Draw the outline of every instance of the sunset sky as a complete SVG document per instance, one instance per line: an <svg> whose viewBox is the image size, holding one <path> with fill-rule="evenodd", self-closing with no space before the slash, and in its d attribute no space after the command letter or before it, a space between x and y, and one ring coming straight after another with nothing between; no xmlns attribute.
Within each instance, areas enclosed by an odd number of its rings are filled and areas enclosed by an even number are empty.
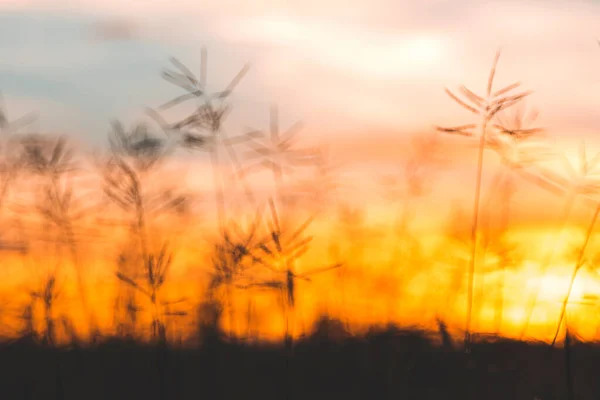
<svg viewBox="0 0 600 400"><path fill-rule="evenodd" d="M202 45L208 48L208 82L216 90L222 89L247 61L252 67L232 97L234 108L226 127L231 134L242 132L246 127L267 128L270 103L279 104L282 129L301 119L305 125L304 140L330 143L344 162L374 165L396 163L404 151L407 137L434 131L432 125L453 125L474 122L472 116L447 97L443 87L456 88L462 83L476 92L483 92L494 54L500 46L503 50L496 78L497 89L518 80L535 92L526 102L541 111L539 122L555 140L569 142L563 149L571 154L577 149L574 141L584 138L592 149L600 145L594 139L600 131L600 50L597 40L600 2L592 1L469 1L355 1L351 7L340 1L260 1L208 0L134 1L48 0L12 1L0 0L0 41L4 53L0 65L0 89L4 94L10 115L14 117L35 109L40 114L39 125L44 131L67 133L92 145L105 144L110 120L118 118L129 124L141 118L144 106L156 106L180 93L158 76L173 55L198 72ZM463 155L460 145L447 148L470 172L475 153ZM110 24L126 25L128 31L119 36L102 36Z"/></svg>
<svg viewBox="0 0 600 400"><path fill-rule="evenodd" d="M339 160L353 167L352 195L343 195L386 223L391 221L389 208L381 207L379 178L390 166L406 159L408 138L434 132L434 125L449 126L478 122L444 93L445 86L453 90L463 84L477 93L483 93L496 50L503 48L494 85L497 89L521 80L524 89L534 91L525 104L540 111L539 123L569 158L576 153L578 140L585 139L590 154L600 146L600 1L499 1L317 0L159 0L133 1L111 0L0 0L0 88L11 119L36 110L39 115L38 127L44 131L67 134L89 145L106 145L111 120L120 119L128 126L142 117L144 107L155 107L182 93L159 77L172 55L199 74L201 47L208 48L208 90L222 90L247 62L252 67L231 98L234 109L225 126L229 134L241 133L248 127L266 129L269 125L269 106L278 104L282 129L303 120L305 141L330 144ZM456 198L469 209L473 200L475 148L466 146L468 140L447 138L443 156L455 163L443 168L435 183L434 195L418 203L420 219L433 221L440 235ZM521 193L514 201L513 220L534 222L532 237L542 236L544 226L555 226L561 200L540 191ZM193 165L208 170L193 182L204 190L212 189L208 162ZM484 197L493 172L489 165L498 165L496 156L486 160ZM574 213L589 219L593 209L576 205ZM517 274L514 282L524 283L526 279ZM181 178L184 174L177 169L171 176ZM180 182L170 177L163 180L176 185ZM514 234L531 234L524 228Z"/></svg>
<svg viewBox="0 0 600 400"><path fill-rule="evenodd" d="M471 117L448 100L442 89L464 84L476 91L483 90L493 55L500 45L504 49L497 78L498 86L518 80L536 93L528 102L542 111L542 122L555 136L592 135L600 128L600 49L597 42L600 1L422 1L355 1L351 7L340 1L221 0L121 1L1 0L0 5L0 41L3 51L0 66L0 85L14 114L31 109L39 110L44 129L72 132L99 143L104 139L108 120L116 117L132 121L144 106L158 105L174 93L171 87L159 78L160 69L168 65L168 56L175 56L191 67L199 66L200 46L207 46L209 53L209 83L220 89L248 61L252 68L235 95L236 110L229 120L232 131L248 126L266 126L269 103L279 103L283 124L302 120L313 135L350 142L364 137L383 136L379 142L384 149L390 137L430 129L433 124L453 124ZM98 41L99 27L114 20L131 24L131 36Z"/></svg>

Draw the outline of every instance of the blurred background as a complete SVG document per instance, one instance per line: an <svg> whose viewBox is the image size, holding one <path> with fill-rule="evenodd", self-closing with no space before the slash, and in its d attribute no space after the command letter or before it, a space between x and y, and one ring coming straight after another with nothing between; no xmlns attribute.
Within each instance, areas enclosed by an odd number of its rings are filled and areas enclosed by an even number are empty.
<svg viewBox="0 0 600 400"><path fill-rule="evenodd" d="M565 155L547 163L550 170L562 169L565 160L575 160L582 138L590 155L600 146L596 139L600 123L600 53L597 40L600 3L592 1L524 1L354 1L351 6L341 1L212 0L128 1L1 0L0 5L0 87L8 114L17 116L36 111L35 130L67 135L84 147L105 149L111 120L120 119L127 127L146 118L145 108L158 106L181 92L159 77L173 55L198 75L201 71L201 48L207 48L207 87L210 92L223 89L247 62L251 67L230 97L233 107L223 126L232 135L270 126L270 106L278 106L278 119L282 132L297 121L303 122L302 143L306 146L326 146L342 166L344 222L371 225L380 233L395 215L386 193L389 174L402 174L413 155L412 165L425 166L427 162L415 155L415 138L425 138L435 133L437 125L450 126L471 123L469 112L453 103L443 91L463 84L478 94L484 92L496 49L503 49L494 83L498 89L519 80L532 93L523 103L523 110L540 110L535 124L546 129L547 139ZM439 237L446 235L447 217L456 217L457 203L469 210L475 178L476 150L468 140L444 135L442 150L435 151L436 177L419 176L432 191L418 198L414 236L428 249L413 270L428 271L410 283L408 293L419 300L401 303L409 308L398 310L395 288L385 288L385 272L373 288L353 288L357 304L333 305L307 291L309 315L336 309L364 324L399 319L433 326L439 309L430 310L424 322L422 311L432 295L440 306L446 297L427 293L429 282L460 280L461 273L439 274L434 267L439 260L429 246L439 245ZM513 239L519 244L534 243L512 279L512 285L530 285L529 259L538 257L549 229L558 225L556 211L563 199L517 180L518 192L513 210ZM182 153L179 166L187 171L186 184L206 195L212 181L201 178L210 172L207 159L187 161ZM361 245L375 244L362 262L375 268L391 261L379 259L384 240L364 229ZM483 182L490 185L501 163L491 156L485 160ZM519 325L523 317L519 297L506 315L512 325ZM592 209L577 205L573 210L574 225L588 220ZM544 282L550 295L564 292L568 279ZM334 239L341 236L333 212L323 218ZM493 330L496 302L479 311ZM577 286L579 295L596 290L596 278L589 278L586 289ZM266 193L267 178L252 181ZM369 298L373 293L386 293L393 300ZM341 291L332 277L327 284ZM540 313L538 322L552 317ZM596 335L595 323L587 334Z"/></svg>

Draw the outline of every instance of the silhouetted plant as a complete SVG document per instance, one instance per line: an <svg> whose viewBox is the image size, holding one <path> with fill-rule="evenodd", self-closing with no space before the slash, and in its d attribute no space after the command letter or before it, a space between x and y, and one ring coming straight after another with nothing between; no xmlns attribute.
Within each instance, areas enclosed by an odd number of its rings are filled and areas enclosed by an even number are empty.
<svg viewBox="0 0 600 400"><path fill-rule="evenodd" d="M160 164L169 153L169 149L165 140L158 137L150 131L147 125L143 124L137 124L131 130L126 131L122 123L116 120L112 124L112 134L109 138L110 149L114 156L118 156L122 159L130 160L133 168L141 173L147 172Z"/></svg>
<svg viewBox="0 0 600 400"><path fill-rule="evenodd" d="M251 165L243 170L245 175L256 170L268 169L272 173L275 186L275 197L279 203L288 203L287 198L284 194L284 176L293 174L296 166L314 164L316 153L314 149L295 149L296 142L295 141L297 134L302 127L300 123L293 124L287 131L280 133L279 124L278 107L272 106L270 112L270 134L267 140L263 143L252 140L248 142L251 152L248 156L249 159L260 159L257 163Z"/></svg>
<svg viewBox="0 0 600 400"><path fill-rule="evenodd" d="M455 305L460 291L464 286L464 267L468 264L470 251L470 232L468 224L468 213L465 209L458 201L454 200L450 205L449 217L444 225L443 230L445 234L445 239L440 245L435 248L432 258L437 271L441 273L446 270L449 278L447 282L447 287L444 288L447 293L440 312L440 318L446 318Z"/></svg>
<svg viewBox="0 0 600 400"><path fill-rule="evenodd" d="M577 256L569 283L568 289L561 306L559 320L552 342L552 347L555 344L562 325L575 280L579 271L586 264L585 255L600 212L600 201L595 210L585 234L584 241L579 250ZM585 149L585 145L582 141L580 148L580 153L579 158L580 164L578 174L574 170L570 170L570 174L572 178L579 176L585 178L589 174L594 173L594 169L596 165L600 160L600 152L589 163L588 161ZM583 182L578 184L584 186L588 186L592 193L600 191L600 186L598 182L587 183ZM589 193L586 189L585 194ZM566 334L568 336L568 328Z"/></svg>
<svg viewBox="0 0 600 400"><path fill-rule="evenodd" d="M527 177L534 177L539 181L539 173L529 171L539 169L539 163L544 161L551 160L555 153L543 135L544 129L535 125L539 113L534 109L527 108L524 101L514 107L497 113L494 119L493 127L497 133L488 143L488 147L496 151L500 157L502 164L501 169L496 173L490 186L484 209L488 211L482 216L483 232L483 246L484 254L493 253L498 260L495 266L500 271L500 280L497 291L495 306L495 333L499 332L501 326L504 304L504 292L506 269L516 267L521 257L518 253L515 245L508 243L507 238L512 200L516 191L513 173L522 176L527 168ZM499 221L496 226L490 226L495 216ZM498 211L498 215L494 215L494 211Z"/></svg>
<svg viewBox="0 0 600 400"><path fill-rule="evenodd" d="M0 187L0 207L4 206L4 204L10 188L15 181L21 166L15 144L14 133L18 133L23 128L30 125L35 119L35 114L29 114L14 121L9 122L6 112L4 102L1 93L0 94Z"/></svg>
<svg viewBox="0 0 600 400"><path fill-rule="evenodd" d="M513 181L506 175L500 175L497 190L498 195L494 199L490 199L494 206L489 206L488 209L495 209L499 211L499 215L496 216L498 222L492 226L492 215L487 215L486 221L486 227L483 234L483 247L485 253L493 255L497 260L492 267L494 271L500 274L499 282L496 288L496 300L494 304L494 333L499 334L501 329L503 318L505 294L505 283L507 271L519 267L523 259L523 256L515 244L510 242L509 237L510 232L509 228L511 212L511 203L516 191Z"/></svg>
<svg viewBox="0 0 600 400"><path fill-rule="evenodd" d="M164 317L168 315L180 315L181 311L174 314L169 310L167 315L164 307L170 304L161 299L161 290L166 281L167 275L171 266L173 254L165 243L157 253L149 253L141 280L129 276L122 272L117 271L117 278L142 294L149 300L152 308L151 337L156 340L162 343L166 342L166 334Z"/></svg>
<svg viewBox="0 0 600 400"><path fill-rule="evenodd" d="M75 194L71 180L73 173L77 171L78 166L74 150L70 148L66 138L38 134L20 135L18 151L21 165L25 173L38 178L40 183L35 198L33 208L46 226L55 227L57 234L55 240L59 252L56 256L61 257L60 253L65 248L74 269L80 299L91 330L96 329L94 316L89 303L83 268L78 251L78 231L81 227L77 225L97 206L82 204L82 197Z"/></svg>
<svg viewBox="0 0 600 400"><path fill-rule="evenodd" d="M497 134L490 137L487 146L496 151L504 165L509 169L518 170L529 167L535 167L537 163L551 159L556 155L550 144L544 134L545 130L535 124L539 114L536 109L527 108L523 102L512 108L498 112L495 116L492 126Z"/></svg>
<svg viewBox="0 0 600 400"><path fill-rule="evenodd" d="M573 166L563 153L562 160L568 176L565 178L549 170L542 171L542 173L549 181L553 182L566 193L566 198L563 212L559 226L559 235L561 236L566 226L571 211L574 206L577 196L592 198L600 192L600 181L597 176L596 168L600 160L600 152L589 161L585 148L585 143L582 141L579 147L578 158L578 166ZM522 338L525 334L527 329L539 294L540 284L537 284L526 305L526 316L524 325L521 334ZM543 259L541 264L540 273L542 277L555 255L556 246L553 246L547 253ZM572 279L574 280L577 272L574 272ZM576 271L581 267L576 265L575 269Z"/></svg>
<svg viewBox="0 0 600 400"><path fill-rule="evenodd" d="M34 300L41 301L44 312L44 322L45 328L42 337L43 343L47 345L54 345L56 342L54 307L55 302L59 295L59 291L56 285L56 276L54 272L52 272L44 279L39 289L35 290L30 293L32 300ZM33 307L29 307L30 317L33 321ZM32 329L33 324L28 321L29 329Z"/></svg>
<svg viewBox="0 0 600 400"><path fill-rule="evenodd" d="M122 252L116 273L120 285L130 291L123 303L131 326L121 332L135 334L142 299L148 300L153 338L166 343L168 317L184 316L186 312L171 309L178 301L166 300L165 283L169 275L173 254L153 226L157 216L169 213L183 214L190 201L187 193L161 188L154 190L152 181L175 149L206 150L210 154L220 233L211 250L211 270L207 299L217 304L213 325L217 325L222 310L228 311L230 334L235 335L235 290L258 288L277 291L283 300L287 339L290 343L294 334L294 313L299 299L298 280L311 281L311 276L342 267L339 263L298 272L299 262L311 246L312 237L305 234L314 218L309 218L298 225L283 223L275 206L291 205L286 176L295 174L299 165L310 166L317 174L307 191L320 206L341 186L332 174L332 163L320 149L296 150L298 124L281 134L276 107L271 109L269 135L254 131L229 139L224 129L224 121L230 110L231 94L247 71L246 66L222 92L208 92L206 77L206 53L203 49L201 70L198 78L179 61L171 59L174 69L164 71L163 78L184 90L184 94L148 112L164 131L160 136L141 123L128 130L119 122L113 123L113 135L109 138L111 154L101 165L104 193L125 215L124 221L131 231L126 244L136 243ZM506 269L521 262L517 249L507 239L512 172L555 193L567 195L563 227L576 199L582 197L598 206L576 259L568 291L564 299L556 336L561 328L577 274L586 262L585 256L600 208L597 201L600 185L591 174L600 157L588 160L582 147L579 168L567 165L567 178L539 165L551 152L545 142L537 140L542 130L534 126L536 113L527 114L520 108L512 116L504 111L515 109L530 92L511 94L520 85L516 83L492 92L499 52L490 73L486 94L479 96L463 86L460 90L461 98L447 90L448 95L461 106L479 117L479 123L438 130L444 132L478 138L478 154L472 224L465 229L465 215L457 212L443 249L430 260L420 252L420 237L411 230L417 200L428 194L437 162L433 149L439 145L432 137L419 138L414 153L402 167L400 190L392 195L392 201L401 200L394 243L404 246L391 261L410 265L410 274L430 263L468 263L467 313L464 345L471 345L477 306L483 302L474 295L476 272L486 272L485 254L493 254L498 261L489 263L501 271L496 308L496 330L500 330L504 305L503 288ZM5 153L0 159L0 207L19 172L40 184L34 208L45 224L41 233L57 233L52 243L69 251L79 275L78 247L80 236L77 224L93 209L84 207L72 174L79 165L65 139L39 135L22 135L15 140L6 140ZM270 203L270 218L265 239L260 237L260 216L245 229L236 223L225 199L226 185L221 168L225 161L220 154L224 150L234 168L234 178L243 184L249 206L257 203L245 177L256 169L266 169L272 173L276 190ZM368 266L362 252L366 242L376 242L363 210L352 208L348 200L339 203L339 224L334 231L338 243L346 241L345 255L354 263ZM56 290L55 271L32 296L24 314L25 332L33 332L33 302L41 301L45 306L46 343L54 343L57 337L53 310ZM491 149L499 155L504 167L491 186L489 201L483 208L482 174L485 149ZM196 101L193 112L175 123L168 123L161 113L188 101ZM10 125L0 108L0 131L11 133L30 122L29 117ZM256 163L244 169L237 155L238 145L246 145ZM463 278L458 273L449 280L452 292L460 291ZM486 216L484 209L499 211L500 227L484 227L493 223L492 214ZM444 322L439 320L439 331L442 336L449 336ZM1 249L25 249L16 245L2 244ZM550 254L542 261L542 272L551 259ZM528 319L536 301L527 303ZM456 292L443 299L448 306ZM398 286L388 275L383 280ZM79 291L85 296L79 276ZM397 304L395 292L390 300ZM426 294L423 301L431 302Z"/></svg>
<svg viewBox="0 0 600 400"><path fill-rule="evenodd" d="M167 81L185 90L186 93L175 98L159 107L158 110L166 110L190 100L195 100L197 104L194 111L188 116L174 124L170 124L156 111L150 109L150 114L155 118L167 133L173 133L177 135L178 143L186 149L195 149L208 150L213 171L213 181L219 226L222 230L226 219L225 208L225 201L222 175L219 171L220 162L219 147L223 145L239 172L241 167L233 146L238 143L242 143L252 136L242 136L234 138L227 138L223 129L223 122L230 110L227 100L249 69L248 65L244 66L224 90L214 93L209 93L207 87L207 60L206 49L202 48L200 77L196 77L186 66L175 58L171 58L171 62L176 70L164 70L162 76ZM249 199L253 199L249 188L245 187Z"/></svg>
<svg viewBox="0 0 600 400"><path fill-rule="evenodd" d="M258 232L260 220L260 213L257 213L254 219L247 228L234 221L230 222L229 227L222 231L218 241L214 244L212 256L212 268L208 291L208 297L211 302L219 302L218 293L220 289L224 288L224 307L219 307L220 310L226 309L229 316L229 326L231 334L235 334L235 312L233 302L233 289L238 288L245 288L249 278L248 272L257 262L256 252L259 245L259 236Z"/></svg>
<svg viewBox="0 0 600 400"><path fill-rule="evenodd" d="M283 225L274 203L271 199L269 203L271 217L268 221L268 239L260 245L261 255L257 256L260 263L278 276L273 280L251 283L250 286L261 286L280 290L284 298L285 325L286 329L285 333L286 341L291 341L293 337L293 328L291 327L296 303L296 283L298 279L311 282L310 276L320 274L341 267L343 263L336 263L332 265L316 268L300 273L296 271L295 263L308 251L313 236L305 236L305 232L312 221L312 216L295 228Z"/></svg>
<svg viewBox="0 0 600 400"><path fill-rule="evenodd" d="M153 317L152 328L153 338L164 342L165 336L157 295L166 278L166 273L170 265L170 257L165 246L156 255L150 251L148 232L150 219L164 213L178 212L190 199L185 193L176 193L162 189L151 191L144 188L144 181L158 171L158 168L167 155L166 142L151 134L146 128L138 126L130 132L126 132L116 122L113 126L113 136L110 141L111 145L111 155L103 166L104 192L110 200L128 216L126 221L137 243L137 250L127 262L132 262L135 267L126 274L122 269L117 272L117 277L132 288L142 292L148 296L153 308ZM133 293L129 292L126 307L131 323L135 325L136 313L139 309ZM143 286L137 283L140 278L145 282Z"/></svg>
<svg viewBox="0 0 600 400"><path fill-rule="evenodd" d="M118 281L119 285L117 289L117 295L115 301L115 308L113 314L114 321L113 322L116 330L116 334L121 338L136 339L137 333L138 318L139 314L143 309L139 304L137 293L135 288L119 279ZM119 256L117 262L117 277L121 274L127 275L138 274L138 263L133 262L130 258L131 256L123 251Z"/></svg>
<svg viewBox="0 0 600 400"><path fill-rule="evenodd" d="M473 302L473 286L476 262L477 237L479 218L479 206L483 166L484 150L489 139L488 125L497 113L514 105L531 93L525 92L514 95L510 93L520 85L519 81L494 92L492 90L498 60L501 52L497 51L488 80L486 93L483 97L476 94L462 85L460 90L464 97L464 101L446 88L446 93L463 108L480 117L479 128L479 140L477 164L477 172L473 210L473 220L471 238L471 254L469 264L467 303L466 307L467 311L465 331L465 346L468 350L471 332L471 317ZM448 133L469 136L475 135L469 130L478 127L474 124L449 128L437 128Z"/></svg>

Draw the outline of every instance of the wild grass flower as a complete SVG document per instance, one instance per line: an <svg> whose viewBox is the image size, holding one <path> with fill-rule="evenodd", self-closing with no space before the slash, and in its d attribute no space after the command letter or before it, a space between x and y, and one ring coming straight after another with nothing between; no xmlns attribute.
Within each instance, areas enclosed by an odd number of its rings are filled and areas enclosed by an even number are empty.
<svg viewBox="0 0 600 400"><path fill-rule="evenodd" d="M527 108L524 101L511 108L497 113L494 118L492 126L495 134L489 136L486 145L500 156L502 167L495 175L487 196L484 208L487 212L482 215L482 240L483 254L491 254L497 257L499 262L495 264L500 270L500 281L498 286L495 307L495 331L499 332L502 321L502 314L504 306L504 285L506 269L517 266L519 257L515 246L506 242L506 235L508 231L511 203L516 191L513 174L523 175L525 169L531 178L537 176L530 171L538 167L539 163L552 159L555 153L543 135L545 130L535 125L539 114L536 109ZM492 228L492 221L495 216L498 220L498 225ZM497 209L498 215L493 215Z"/></svg>
<svg viewBox="0 0 600 400"><path fill-rule="evenodd" d="M165 282L172 260L172 254L166 243L156 252L152 251L150 241L155 235L149 236L150 221L160 214L176 212L189 200L185 193L174 193L168 189L149 190L145 187L148 183L147 179L157 172L167 153L166 142L150 134L147 128L138 126L128 133L117 122L113 126L113 136L109 138L111 146L111 154L102 167L104 192L108 199L126 214L126 223L130 228L137 245L129 260L121 258L120 267L116 273L117 278L131 288L147 297L151 304L153 316L152 329L152 337L164 343L166 335L161 302L159 292ZM135 325L135 314L138 308L134 295L130 291L126 302L132 324ZM131 271L124 272L123 265L130 262L135 266ZM138 283L141 278L142 283Z"/></svg>
<svg viewBox="0 0 600 400"><path fill-rule="evenodd" d="M113 317L115 330L118 337L124 338L135 339L137 334L138 315L143 309L139 304L137 291L130 285L117 278L118 285L117 288L117 294L114 305ZM131 259L135 256L124 251L118 256L117 265L117 275L122 274L128 276L134 276L137 280L139 273L138 263Z"/></svg>
<svg viewBox="0 0 600 400"><path fill-rule="evenodd" d="M512 91L520 86L519 81L493 92L493 84L497 65L500 55L500 50L496 54L489 76L485 96L479 96L464 86L459 87L464 99L462 99L446 88L446 93L458 104L480 118L479 125L479 141L477 161L477 173L475 186L471 240L471 254L469 264L467 303L467 312L465 330L465 347L467 351L470 344L473 299L473 286L476 262L477 237L479 218L479 208L485 144L488 140L488 126L497 113L514 105L529 95L532 92L522 92L514 95ZM467 136L475 136L470 129L477 128L477 124L471 124L450 128L437 128L442 132Z"/></svg>
<svg viewBox="0 0 600 400"><path fill-rule="evenodd" d="M168 316L179 315L185 315L182 311L176 312L166 309L172 302L165 301L162 297L162 289L165 283L173 261L173 253L168 244L164 243L157 252L151 252L148 256L147 260L140 278L130 276L120 271L116 273L117 278L131 287L141 294L145 296L150 303L152 316L151 329L151 337L161 343L166 343L166 324L164 318Z"/></svg>
<svg viewBox="0 0 600 400"><path fill-rule="evenodd" d="M21 135L19 138L20 155L24 168L33 174L57 180L64 174L75 171L77 167L74 158L74 150L69 148L66 137L54 137L49 135L35 134Z"/></svg>
<svg viewBox="0 0 600 400"><path fill-rule="evenodd" d="M313 237L305 235L305 232L313 220L312 216L296 227L291 227L287 219L282 221L272 200L269 203L271 218L268 222L268 238L259 247L261 253L257 257L257 261L276 275L276 279L254 283L250 285L268 287L280 290L284 298L284 308L286 324L286 340L291 341L293 336L293 317L297 297L296 290L297 280L311 281L311 276L318 275L325 272L342 267L342 262L301 272L297 272L295 265L308 250Z"/></svg>
<svg viewBox="0 0 600 400"><path fill-rule="evenodd" d="M284 195L284 177L293 175L294 171L297 166L313 164L316 159L317 154L314 149L296 149L296 137L298 133L302 128L302 124L298 123L294 124L287 130L281 133L279 127L279 115L277 106L272 106L270 110L270 131L267 139L263 141L250 140L247 144L252 151L247 156L248 159L253 160L258 159L259 161L247 167L243 170L245 174L264 169L270 170L272 174L275 187L275 197L279 203L287 203L287 196Z"/></svg>
<svg viewBox="0 0 600 400"><path fill-rule="evenodd" d="M120 121L114 121L112 124L112 134L109 138L109 143L112 154L125 160L129 160L134 168L141 172L146 172L163 162L171 149L168 148L165 140L158 137L150 131L147 125L143 124L137 124L128 132Z"/></svg>
<svg viewBox="0 0 600 400"><path fill-rule="evenodd" d="M174 251L152 226L159 215L183 212L190 199L185 192L161 188L153 190L151 180L175 149L206 150L210 154L220 230L212 248L208 297L221 302L229 313L229 329L235 335L234 298L236 289L260 288L277 291L283 300L287 340L294 336L294 312L299 302L298 281L310 282L314 276L342 267L341 262L305 270L299 268L314 240L307 232L315 217L296 223L280 216L292 217L277 210L274 204L290 206L287 176L296 175L297 166L310 166L316 175L307 191L322 206L340 188L329 155L319 149L296 149L300 124L293 125L287 132L280 132L277 107L271 108L269 133L255 131L229 138L223 125L229 112L231 95L247 71L245 66L222 92L209 92L207 86L207 58L203 49L200 73L198 77L180 62L172 58L173 68L162 73L164 79L184 90L184 94L148 112L163 130L163 137L142 123L129 129L115 121L110 139L111 154L102 164L102 183L105 195L124 214L131 233L128 243L136 243L122 253L115 274L120 284L131 291L124 302L134 333L142 298L146 298L152 317L152 337L165 343L169 318L186 315L178 307L170 308L180 301L166 299L165 286L173 264ZM496 91L492 90L499 53L494 61L485 96L478 95L462 86L459 95L447 90L448 95L462 107L479 117L477 124L438 129L443 132L479 138L472 225L464 229L465 214L456 213L450 238L458 255L455 259L468 262L467 318L464 343L470 346L473 314L477 315L476 272L500 268L503 280L498 284L496 331L501 329L505 270L519 263L519 254L505 236L510 214L512 171L557 193L568 193L572 203L577 195L596 201L600 186L592 171L599 161L598 157L588 160L583 147L577 167L565 162L567 178L537 165L553 154L539 138L542 130L534 126L536 113L527 114L520 106L529 92L512 94L520 85L516 83ZM89 213L70 178L79 164L66 139L25 133L11 143L19 156L0 158L0 205L18 170L41 181L34 208L45 225L57 231L55 242L76 252L77 223ZM397 262L426 264L427 260L419 252L419 239L411 230L411 222L416 210L413 203L429 193L432 175L440 165L436 155L439 145L435 136L418 139L412 156L402 167L392 199L404 201L397 217L404 248ZM248 227L242 227L226 208L225 181L220 169L226 161L233 165L235 178L244 185L248 202L253 206L257 203L245 177L255 169L266 169L272 173L276 190L269 204L270 216L263 238L260 214ZM357 264L363 261L361 252L363 239L376 237L369 231L364 212L341 201L339 205L339 239L348 243L347 255ZM55 276L51 275L32 297L43 302L46 309L46 341L55 342L55 318L52 311L57 294ZM481 192L484 149L495 150L506 168L496 177L487 202ZM557 332L561 327L577 273L586 263L586 250L600 210L598 206L576 260L568 292L564 300ZM173 124L161 113L189 101L195 101L193 112ZM11 133L28 123L28 118L9 125L4 112L0 108L0 131ZM239 144L251 149L248 159L257 163L245 168L237 154ZM465 272L451 277L450 287L458 293ZM487 209L500 212L498 226L492 226L494 221L483 212ZM454 254L446 247L436 262L443 262ZM484 254L493 254L498 262L484 263ZM227 160L221 157L220 151L226 151ZM34 320L29 308L27 319ZM447 330L440 321L440 332Z"/></svg>
<svg viewBox="0 0 600 400"><path fill-rule="evenodd" d="M20 165L24 172L40 179L40 185L36 194L33 208L47 225L57 229L56 243L59 247L65 249L75 271L76 282L84 313L88 319L89 329L96 329L95 319L90 307L85 279L85 275L78 251L78 224L96 207L83 204L82 200L75 191L70 179L78 169L78 163L74 149L69 144L66 137L36 134L28 134L19 136L17 150L19 155Z"/></svg>
<svg viewBox="0 0 600 400"><path fill-rule="evenodd" d="M233 220L223 232L214 245L211 262L212 268L208 292L209 301L217 303L220 289L224 289L224 308L228 311L230 332L234 333L235 311L233 302L234 288L246 289L251 278L249 274L251 270L257 263L256 253L259 245L259 226L261 218L261 213L257 212L255 218L245 227Z"/></svg>
<svg viewBox="0 0 600 400"><path fill-rule="evenodd" d="M581 141L578 149L576 165L572 164L562 152L561 156L561 160L567 176L566 177L548 170L544 171L544 175L550 180L555 182L559 186L570 192L586 197L595 198L600 191L600 172L597 168L600 163L600 152L593 157L589 158L587 154L585 141Z"/></svg>
<svg viewBox="0 0 600 400"><path fill-rule="evenodd" d="M218 168L220 164L219 147L223 144L239 172L240 166L231 140L226 139L223 129L223 123L231 108L227 100L248 71L249 66L245 65L224 90L212 93L207 92L207 54L204 47L201 54L201 67L199 77L195 76L191 70L175 58L170 58L175 70L164 70L162 76L167 81L183 89L186 93L175 98L159 107L158 111L163 111L190 100L195 100L197 104L194 111L187 117L174 124L167 124L157 111L150 112L167 132L176 132L179 138L179 142L184 148L193 149L201 149L208 148L213 172L213 181L219 226L222 230L226 219L223 180ZM246 190L247 196L251 192Z"/></svg>
<svg viewBox="0 0 600 400"><path fill-rule="evenodd" d="M20 118L14 121L9 121L6 111L6 107L2 96L0 92L0 207L3 207L10 189L17 178L21 167L18 151L15 151L18 147L15 142L15 133L18 133L24 128L32 124L36 119L36 115L31 113Z"/></svg>
<svg viewBox="0 0 600 400"><path fill-rule="evenodd" d="M39 289L35 290L30 293L32 300L41 301L44 312L44 319L45 329L42 336L44 345L54 345L56 341L54 306L60 292L56 284L56 275L53 271L44 279ZM32 314L30 318L34 318ZM33 308L29 310L32 312Z"/></svg>
<svg viewBox="0 0 600 400"><path fill-rule="evenodd" d="M545 129L538 127L536 123L539 113L536 109L528 108L523 101L514 107L496 114L492 125L496 134L489 137L486 146L496 151L505 167L510 170L519 171L526 168L535 168L539 163L553 159L556 155L556 151L552 148L545 135Z"/></svg>

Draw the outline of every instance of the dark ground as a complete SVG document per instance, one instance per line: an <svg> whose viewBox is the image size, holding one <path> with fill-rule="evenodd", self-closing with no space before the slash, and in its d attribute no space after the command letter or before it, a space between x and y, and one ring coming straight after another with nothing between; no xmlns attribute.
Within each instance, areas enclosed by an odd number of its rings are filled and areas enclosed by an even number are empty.
<svg viewBox="0 0 600 400"><path fill-rule="evenodd" d="M25 339L3 344L0 348L0 399L71 399L76 400L115 399L173 400L186 399L299 399L420 399L503 400L600 399L600 345L573 342L568 353L563 347L551 349L547 344L518 342L505 340L481 341L473 345L470 355L447 341L440 340L441 332L431 335L415 330L399 330L394 328L372 332L360 338L348 336L338 322L323 320L312 335L295 343L291 358L285 346L236 344L217 336L194 349L178 349L147 345L119 340L109 340L91 347L50 348ZM571 369L573 393L568 395L566 373L567 358Z"/></svg>

